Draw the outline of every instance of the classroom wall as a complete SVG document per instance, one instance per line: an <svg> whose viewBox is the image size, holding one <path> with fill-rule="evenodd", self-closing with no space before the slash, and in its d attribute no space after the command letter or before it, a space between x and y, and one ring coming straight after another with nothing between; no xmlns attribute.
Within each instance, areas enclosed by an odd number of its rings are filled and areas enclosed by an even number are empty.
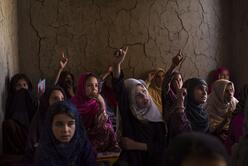
<svg viewBox="0 0 248 166"><path fill-rule="evenodd" d="M66 69L71 71L77 76L81 73L87 71L93 71L100 74L111 62L112 55L115 49L124 46L129 46L129 50L123 68L127 77L139 77L148 70L158 67L168 68L171 62L171 58L181 49L186 57L185 61L179 69L183 74L184 78L197 77L207 78L208 73L216 67L225 63L226 57L231 53L230 40L230 21L231 11L230 3L224 0L112 0L22 0L17 2L19 3L20 57L20 70L31 77L33 81L37 81L40 77L50 79L54 78L58 65L58 61L63 50L70 61Z"/></svg>

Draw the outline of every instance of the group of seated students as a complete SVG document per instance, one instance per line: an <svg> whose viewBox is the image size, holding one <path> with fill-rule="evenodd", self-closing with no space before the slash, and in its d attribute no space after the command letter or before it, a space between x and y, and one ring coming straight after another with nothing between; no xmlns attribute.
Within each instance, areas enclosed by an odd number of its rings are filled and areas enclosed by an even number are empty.
<svg viewBox="0 0 248 166"><path fill-rule="evenodd" d="M11 164L14 165L61 166L97 166L97 154L103 152L119 152L118 160L113 165L118 166L191 166L201 165L208 166L248 165L247 155L248 151L248 122L246 118L248 106L248 85L245 85L240 94L239 102L234 96L234 85L229 79L229 71L225 68L220 68L213 83L209 85L201 78L191 78L183 82L182 74L175 69L183 62L184 57L180 50L177 55L173 57L171 65L167 71L161 68L151 71L145 81L133 78L125 79L121 67L129 48L122 48L115 51L113 58L113 62L108 68L107 72L99 77L91 72L86 72L80 75L77 85L75 85L74 75L67 71L63 71L68 62L64 55L60 61L60 67L54 85L46 89L45 93L39 98L34 95L32 84L26 75L20 73L13 76L10 82L5 115L5 119L2 124L3 136L3 153L10 155L23 155L22 159Z"/></svg>

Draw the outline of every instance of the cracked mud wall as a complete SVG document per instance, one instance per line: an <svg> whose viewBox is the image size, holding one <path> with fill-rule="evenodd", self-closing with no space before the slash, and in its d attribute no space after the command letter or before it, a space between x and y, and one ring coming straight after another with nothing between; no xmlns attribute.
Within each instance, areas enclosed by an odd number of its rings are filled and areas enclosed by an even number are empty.
<svg viewBox="0 0 248 166"><path fill-rule="evenodd" d="M16 0L1 0L0 3L0 35L1 33L0 42L0 152L1 154L2 146L2 122L4 117L5 103L6 98L7 94L7 88L6 83L11 76L18 71L18 51L17 18L17 4Z"/></svg>
<svg viewBox="0 0 248 166"><path fill-rule="evenodd" d="M23 0L19 1L20 37L20 60L21 70L29 75L33 80L37 81L41 76L50 79L54 77L58 66L58 61L61 50L65 52L70 61L66 70L71 70L76 76L85 71L92 71L99 73L104 70L110 62L114 49L124 45L130 47L123 67L127 76L133 76L138 77L147 71L153 68L160 67L168 68L171 62L171 58L177 53L178 49L182 49L186 58L180 69L185 78L197 76L206 78L209 72L217 66L225 63L225 58L230 52L229 35L230 7L226 0Z"/></svg>

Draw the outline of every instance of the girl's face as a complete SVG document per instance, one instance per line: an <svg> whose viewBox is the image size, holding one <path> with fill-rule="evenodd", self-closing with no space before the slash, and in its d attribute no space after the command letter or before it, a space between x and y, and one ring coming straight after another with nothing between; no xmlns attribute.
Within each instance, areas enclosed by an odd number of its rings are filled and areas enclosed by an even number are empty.
<svg viewBox="0 0 248 166"><path fill-rule="evenodd" d="M165 75L163 71L159 71L161 72L158 72L155 78L155 80L156 86L161 87L162 87L162 84L164 79L164 75Z"/></svg>
<svg viewBox="0 0 248 166"><path fill-rule="evenodd" d="M230 78L229 71L225 70L221 72L218 77L220 79L224 79L229 80Z"/></svg>
<svg viewBox="0 0 248 166"><path fill-rule="evenodd" d="M233 84L228 84L226 87L225 91L224 92L224 101L227 103L229 103L233 97L234 95L234 89L232 85Z"/></svg>
<svg viewBox="0 0 248 166"><path fill-rule="evenodd" d="M67 75L66 76L64 82L66 85L71 86L73 85L73 79L71 75L69 74Z"/></svg>
<svg viewBox="0 0 248 166"><path fill-rule="evenodd" d="M104 83L108 88L112 88L112 78L110 76L106 78L104 82Z"/></svg>
<svg viewBox="0 0 248 166"><path fill-rule="evenodd" d="M137 107L141 109L148 107L149 103L149 96L148 92L143 86L139 85L137 85L135 91L135 98Z"/></svg>
<svg viewBox="0 0 248 166"><path fill-rule="evenodd" d="M180 89L182 88L183 84L183 82L181 74L176 74L173 78L171 83L173 88L176 92Z"/></svg>
<svg viewBox="0 0 248 166"><path fill-rule="evenodd" d="M53 90L49 98L49 106L50 106L55 103L60 101L64 101L64 97L63 93L59 90Z"/></svg>
<svg viewBox="0 0 248 166"><path fill-rule="evenodd" d="M196 103L198 104L202 104L206 102L207 100L207 89L208 89L206 85L198 85L194 90L194 98Z"/></svg>
<svg viewBox="0 0 248 166"><path fill-rule="evenodd" d="M28 90L29 86L28 88L28 84L26 80L25 79L21 79L19 80L18 80L15 86L15 90L17 91L21 89L25 89Z"/></svg>
<svg viewBox="0 0 248 166"><path fill-rule="evenodd" d="M58 114L54 116L52 123L52 131L54 135L54 136L59 142L64 143L69 143L71 139L72 139L75 133L76 128L75 123L75 119L73 119L69 116L66 114Z"/></svg>
<svg viewBox="0 0 248 166"><path fill-rule="evenodd" d="M86 80L85 92L87 97L92 98L94 98L98 96L98 87L99 89L98 84L98 79L97 81L96 77L92 77L94 76L90 77Z"/></svg>

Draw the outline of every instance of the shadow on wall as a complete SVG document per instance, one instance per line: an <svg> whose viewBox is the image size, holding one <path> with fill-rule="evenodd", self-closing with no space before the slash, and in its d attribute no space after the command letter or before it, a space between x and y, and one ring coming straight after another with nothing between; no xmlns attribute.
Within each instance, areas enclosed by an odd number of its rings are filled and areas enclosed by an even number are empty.
<svg viewBox="0 0 248 166"><path fill-rule="evenodd" d="M3 89L6 89L2 92L1 97L1 101L2 105L1 106L1 110L3 110L2 114L1 112L0 115L0 122L2 122L3 122L5 114L5 109L6 105L7 95L9 87L8 88L9 82L9 76L6 76L5 79L4 87L6 87ZM0 135L1 135L0 140L0 147L2 147L2 132ZM2 123L0 125L0 131L2 131ZM2 148L0 148L0 155L2 152Z"/></svg>

